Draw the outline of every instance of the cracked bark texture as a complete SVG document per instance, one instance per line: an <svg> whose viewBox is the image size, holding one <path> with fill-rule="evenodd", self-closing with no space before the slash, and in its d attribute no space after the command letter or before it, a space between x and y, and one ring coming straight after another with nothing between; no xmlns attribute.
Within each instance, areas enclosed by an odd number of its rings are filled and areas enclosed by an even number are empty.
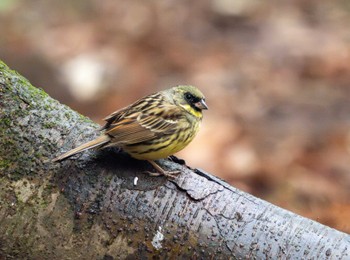
<svg viewBox="0 0 350 260"><path fill-rule="evenodd" d="M167 160L161 160L162 166L171 170L179 169L183 173L173 181L160 177L151 177L142 173L153 168L148 163L135 160L115 149L85 152L61 163L51 163L51 158L97 135L98 126L89 120L49 97L44 92L33 87L24 78L0 62L0 259L20 258L31 259L159 259L167 258L194 259L350 259L350 235L338 231L292 213L238 190L217 178L203 171L190 169L184 165ZM138 183L134 186L134 178L138 176Z"/></svg>

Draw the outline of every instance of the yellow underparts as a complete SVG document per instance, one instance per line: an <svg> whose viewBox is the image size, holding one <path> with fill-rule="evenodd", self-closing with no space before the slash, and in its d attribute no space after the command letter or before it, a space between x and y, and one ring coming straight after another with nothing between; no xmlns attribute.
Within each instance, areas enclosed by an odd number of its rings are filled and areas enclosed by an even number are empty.
<svg viewBox="0 0 350 260"><path fill-rule="evenodd" d="M145 142L135 145L131 145L123 147L124 151L128 153L134 158L141 160L156 160L160 159L165 158L183 149L192 141L194 137L197 133L199 129L200 123L202 117L202 113L194 109L189 105L181 105L183 108L194 116L189 128L185 128L178 132L171 135L166 135L162 137L156 138L152 141Z"/></svg>
<svg viewBox="0 0 350 260"><path fill-rule="evenodd" d="M195 122L191 130L185 130L178 134L180 135L168 136L161 138L157 143L151 144L140 144L136 146L129 146L123 148L128 153L134 158L141 160L156 160L166 158L171 155L172 155L186 147L193 139L199 129L199 123Z"/></svg>

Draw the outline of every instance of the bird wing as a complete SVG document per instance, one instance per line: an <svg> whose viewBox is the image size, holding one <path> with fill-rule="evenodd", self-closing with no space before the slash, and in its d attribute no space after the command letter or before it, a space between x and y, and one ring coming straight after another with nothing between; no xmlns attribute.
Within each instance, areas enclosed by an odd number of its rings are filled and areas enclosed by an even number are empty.
<svg viewBox="0 0 350 260"><path fill-rule="evenodd" d="M163 135L172 134L178 127L178 122L183 116L180 110L176 105L165 104L160 106L148 108L141 111L129 108L120 110L106 118L107 122L105 128L105 133L112 137L111 142L116 142L120 144L133 144L148 141Z"/></svg>

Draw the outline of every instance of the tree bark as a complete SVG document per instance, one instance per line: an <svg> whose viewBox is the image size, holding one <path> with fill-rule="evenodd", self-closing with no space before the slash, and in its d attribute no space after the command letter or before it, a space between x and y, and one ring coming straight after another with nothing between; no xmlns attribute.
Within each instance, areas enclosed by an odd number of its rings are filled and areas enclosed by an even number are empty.
<svg viewBox="0 0 350 260"><path fill-rule="evenodd" d="M292 213L238 190L219 179L201 170L192 169L181 163L163 159L160 165L171 170L181 170L181 174L173 181L162 177L151 177L143 173L153 169L147 162L135 160L117 149L107 149L99 151L88 151L60 163L51 163L52 158L98 135L98 125L51 98L41 90L34 87L24 78L0 62L0 253L0 259L24 258L35 259L138 259L162 258L187 259L350 259L350 235L338 231Z"/></svg>

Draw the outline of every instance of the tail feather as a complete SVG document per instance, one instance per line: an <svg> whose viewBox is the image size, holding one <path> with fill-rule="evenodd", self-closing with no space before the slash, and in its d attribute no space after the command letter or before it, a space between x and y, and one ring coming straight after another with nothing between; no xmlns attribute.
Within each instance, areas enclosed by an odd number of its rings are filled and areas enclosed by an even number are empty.
<svg viewBox="0 0 350 260"><path fill-rule="evenodd" d="M106 135L101 135L101 136L93 140L83 144L53 159L52 161L55 162L63 160L80 152L93 148L101 146L109 142L110 141L110 137Z"/></svg>

